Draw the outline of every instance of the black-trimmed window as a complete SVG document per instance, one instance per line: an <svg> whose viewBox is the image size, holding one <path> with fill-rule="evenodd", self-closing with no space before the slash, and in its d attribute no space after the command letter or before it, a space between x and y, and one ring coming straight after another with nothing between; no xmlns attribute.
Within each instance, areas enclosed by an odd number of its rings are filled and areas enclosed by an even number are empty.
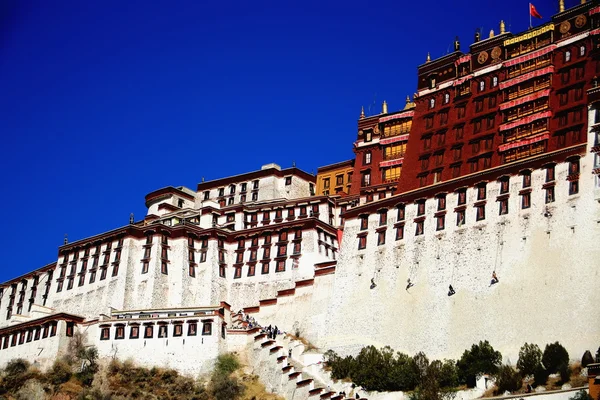
<svg viewBox="0 0 600 400"><path fill-rule="evenodd" d="M269 263L267 262L263 262L261 268L261 274L268 274L269 272Z"/></svg>
<svg viewBox="0 0 600 400"><path fill-rule="evenodd" d="M177 323L173 325L173 337L179 337L183 335L183 327L182 323Z"/></svg>
<svg viewBox="0 0 600 400"><path fill-rule="evenodd" d="M574 180L569 182L569 195L573 195L578 193L579 191L579 180Z"/></svg>
<svg viewBox="0 0 600 400"><path fill-rule="evenodd" d="M154 326L152 325L146 325L144 328L144 338L153 338L153 330Z"/></svg>
<svg viewBox="0 0 600 400"><path fill-rule="evenodd" d="M197 334L197 323L195 322L189 322L188 325L188 331L187 335L190 336L196 336Z"/></svg>
<svg viewBox="0 0 600 400"><path fill-rule="evenodd" d="M499 201L499 215L504 215L508 214L508 199L504 199Z"/></svg>
<svg viewBox="0 0 600 400"><path fill-rule="evenodd" d="M234 268L234 279L238 279L241 278L242 272L242 267L240 266Z"/></svg>
<svg viewBox="0 0 600 400"><path fill-rule="evenodd" d="M509 192L509 179L508 177L504 177L500 179L500 194L504 194Z"/></svg>
<svg viewBox="0 0 600 400"><path fill-rule="evenodd" d="M444 194L438 196L438 211L442 211L446 209L446 195Z"/></svg>
<svg viewBox="0 0 600 400"><path fill-rule="evenodd" d="M485 200L486 198L486 184L481 184L477 186L477 200Z"/></svg>
<svg viewBox="0 0 600 400"><path fill-rule="evenodd" d="M72 337L74 334L74 322L71 321L67 321L66 324L65 335L68 337ZM56 324L53 324L53 330L56 331Z"/></svg>
<svg viewBox="0 0 600 400"><path fill-rule="evenodd" d="M404 204L402 204L397 206L397 221L403 221L405 218L405 208Z"/></svg>
<svg viewBox="0 0 600 400"><path fill-rule="evenodd" d="M445 215L440 215L436 217L436 229L437 231L444 230L445 228Z"/></svg>
<svg viewBox="0 0 600 400"><path fill-rule="evenodd" d="M168 275L168 266L166 261L161 261L161 273L166 275L167 273Z"/></svg>
<svg viewBox="0 0 600 400"><path fill-rule="evenodd" d="M458 191L457 192L457 205L462 205L466 204L466 189L462 189Z"/></svg>
<svg viewBox="0 0 600 400"><path fill-rule="evenodd" d="M168 336L168 326L165 324L159 324L158 334L158 338L167 338Z"/></svg>
<svg viewBox="0 0 600 400"><path fill-rule="evenodd" d="M256 267L255 264L250 264L248 267L248 271L247 276L253 276L255 275L255 271Z"/></svg>
<svg viewBox="0 0 600 400"><path fill-rule="evenodd" d="M527 209L531 207L531 194L529 193L523 193L521 196L521 208L523 209Z"/></svg>
<svg viewBox="0 0 600 400"><path fill-rule="evenodd" d="M415 230L415 236L423 235L424 233L424 221L422 220L417 222L416 221Z"/></svg>
<svg viewBox="0 0 600 400"><path fill-rule="evenodd" d="M553 166L548 166L546 169L546 182L550 182L555 180L555 167Z"/></svg>
<svg viewBox="0 0 600 400"><path fill-rule="evenodd" d="M386 244L385 243L385 238L386 232L385 230L383 231L378 232L378 237L377 244L378 246Z"/></svg>
<svg viewBox="0 0 600 400"><path fill-rule="evenodd" d="M275 272L284 272L286 268L286 261L284 260L280 260L276 262L276 268Z"/></svg>
<svg viewBox="0 0 600 400"><path fill-rule="evenodd" d="M404 237L404 225L401 225L396 227L396 235L395 239L398 240L402 240Z"/></svg>
<svg viewBox="0 0 600 400"><path fill-rule="evenodd" d="M293 254L300 254L301 252L301 243L299 242L295 242L293 246Z"/></svg>
<svg viewBox="0 0 600 400"><path fill-rule="evenodd" d="M456 211L457 219L456 225L460 227L466 223L466 213L464 209L462 210L460 210Z"/></svg>
<svg viewBox="0 0 600 400"><path fill-rule="evenodd" d="M363 230L369 229L368 228L368 216L364 215L360 217L361 219L361 224L360 229Z"/></svg>
<svg viewBox="0 0 600 400"><path fill-rule="evenodd" d="M125 326L123 325L117 325L115 328L115 340L124 339L125 339Z"/></svg>
<svg viewBox="0 0 600 400"><path fill-rule="evenodd" d="M419 200L417 203L417 215L420 216L425 214L425 200Z"/></svg>
<svg viewBox="0 0 600 400"><path fill-rule="evenodd" d="M101 331L100 340L109 340L110 338L110 328L108 327L104 327L100 329L102 330Z"/></svg>
<svg viewBox="0 0 600 400"><path fill-rule="evenodd" d="M382 226L387 224L387 210L381 210L379 214L379 225Z"/></svg>
<svg viewBox="0 0 600 400"><path fill-rule="evenodd" d="M130 333L129 338L131 339L135 339L139 338L139 326L135 325L130 327Z"/></svg>
<svg viewBox="0 0 600 400"><path fill-rule="evenodd" d="M212 322L203 322L202 331L202 335L204 336L208 336L212 335Z"/></svg>
<svg viewBox="0 0 600 400"><path fill-rule="evenodd" d="M531 187L531 173L530 171L526 171L522 173L523 178L522 185L523 188L527 188Z"/></svg>
<svg viewBox="0 0 600 400"><path fill-rule="evenodd" d="M476 209L476 219L477 221L484 220L485 218L485 205L479 205L475 207Z"/></svg>
<svg viewBox="0 0 600 400"><path fill-rule="evenodd" d="M552 186L545 189L545 202L546 204L551 203L555 201L555 190L554 186Z"/></svg>
<svg viewBox="0 0 600 400"><path fill-rule="evenodd" d="M364 236L360 236L359 239L358 248L359 250L367 248L366 247L367 241L367 237L365 234Z"/></svg>

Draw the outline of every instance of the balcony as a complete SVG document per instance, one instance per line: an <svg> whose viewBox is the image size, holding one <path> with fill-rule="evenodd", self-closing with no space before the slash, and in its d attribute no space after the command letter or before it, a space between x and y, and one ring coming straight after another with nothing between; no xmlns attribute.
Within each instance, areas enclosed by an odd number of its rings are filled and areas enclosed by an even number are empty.
<svg viewBox="0 0 600 400"><path fill-rule="evenodd" d="M508 73L508 78L510 79L524 74L551 64L551 60L552 59L548 58L547 59L539 60L535 60L535 62L530 65L526 66L521 66L517 69Z"/></svg>
<svg viewBox="0 0 600 400"><path fill-rule="evenodd" d="M411 127L410 126L399 129L393 130L391 130L386 132L385 129L381 135L381 138L386 138L393 137L405 134L409 134L410 132Z"/></svg>
<svg viewBox="0 0 600 400"><path fill-rule="evenodd" d="M396 159L403 158L405 154L405 151L395 151L397 152L386 153L384 154L383 159L384 160L392 160Z"/></svg>
<svg viewBox="0 0 600 400"><path fill-rule="evenodd" d="M522 110L518 109L516 113L509 114L504 122L509 122L532 114L538 112L543 111L548 109L549 107L548 103L532 107L530 107L526 110Z"/></svg>
<svg viewBox="0 0 600 400"><path fill-rule="evenodd" d="M513 100L522 96L524 96L550 87L550 81L549 79L545 81L539 83L534 81L534 84L527 87L508 94L507 100Z"/></svg>

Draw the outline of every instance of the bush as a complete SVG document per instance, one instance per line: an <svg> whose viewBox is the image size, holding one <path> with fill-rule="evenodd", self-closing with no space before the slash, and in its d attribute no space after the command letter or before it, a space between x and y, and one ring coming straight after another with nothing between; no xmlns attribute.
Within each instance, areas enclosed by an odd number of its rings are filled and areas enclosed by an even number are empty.
<svg viewBox="0 0 600 400"><path fill-rule="evenodd" d="M581 364L583 368L587 367L590 364L594 363L594 358L589 350L586 350L582 357Z"/></svg>
<svg viewBox="0 0 600 400"><path fill-rule="evenodd" d="M541 386L545 385L548 379L550 373L546 370L542 364L539 364L536 368L534 372L534 386Z"/></svg>
<svg viewBox="0 0 600 400"><path fill-rule="evenodd" d="M227 374L221 372L217 372L212 375L210 388L211 393L215 400L234 400L239 398L244 393L244 386L234 377L232 377Z"/></svg>
<svg viewBox="0 0 600 400"><path fill-rule="evenodd" d="M542 352L538 345L525 343L519 351L519 358L517 362L517 367L523 376L526 376L534 374L535 370L541 362L542 356Z"/></svg>
<svg viewBox="0 0 600 400"><path fill-rule="evenodd" d="M497 387L496 394L501 394L507 391L512 393L518 390L522 387L522 378L520 373L512 367L508 365L502 365L499 369L496 375L496 385Z"/></svg>
<svg viewBox="0 0 600 400"><path fill-rule="evenodd" d="M65 361L61 360L56 360L53 365L51 369L46 373L46 378L48 382L56 386L66 382L71 378L72 374L71 368L69 364Z"/></svg>
<svg viewBox="0 0 600 400"><path fill-rule="evenodd" d="M20 358L14 359L8 362L6 367L5 367L4 371L7 376L16 376L24 374L29 368L31 364L27 360Z"/></svg>
<svg viewBox="0 0 600 400"><path fill-rule="evenodd" d="M465 350L461 358L457 363L459 371L459 378L462 383L466 383L468 387L474 387L477 378L483 374L496 374L502 359L502 355L499 351L495 351L487 340L472 345L471 350Z"/></svg>
<svg viewBox="0 0 600 400"><path fill-rule="evenodd" d="M454 388L458 386L459 382L459 371L456 364L455 360L444 360L441 369L441 374L439 382L440 383L440 387L445 388Z"/></svg>
<svg viewBox="0 0 600 400"><path fill-rule="evenodd" d="M240 367L240 363L235 355L231 353L226 354L218 355L215 367L215 371L219 373L230 374L236 370Z"/></svg>
<svg viewBox="0 0 600 400"><path fill-rule="evenodd" d="M8 392L14 392L20 388L29 378L38 376L29 376L28 371L30 366L29 362L20 358L18 359L14 359L8 362L4 370L4 377L0 381L0 394Z"/></svg>
<svg viewBox="0 0 600 400"><path fill-rule="evenodd" d="M569 362L569 356L567 350L558 342L556 342L551 344L547 344L543 353L542 359L542 363L544 367L550 374L554 373L559 372L567 366Z"/></svg>
<svg viewBox="0 0 600 400"><path fill-rule="evenodd" d="M324 355L324 360L326 364L331 370L331 375L333 379L344 379L348 378L352 375L353 371L355 365L354 358L350 356L344 358L340 357L337 353L332 350L328 350Z"/></svg>

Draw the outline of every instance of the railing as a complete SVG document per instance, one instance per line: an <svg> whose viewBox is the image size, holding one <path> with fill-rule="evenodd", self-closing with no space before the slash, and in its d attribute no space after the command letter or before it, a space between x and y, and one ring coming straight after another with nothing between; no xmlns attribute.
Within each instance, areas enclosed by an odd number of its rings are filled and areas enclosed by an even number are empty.
<svg viewBox="0 0 600 400"><path fill-rule="evenodd" d="M383 159L386 160L391 160L399 158L404 157L405 153L405 151L395 151L397 152L385 153L384 154Z"/></svg>
<svg viewBox="0 0 600 400"><path fill-rule="evenodd" d="M410 133L410 125L409 127L400 129L399 130L387 132L387 134L384 130L381 136L383 138L399 136L401 135Z"/></svg>
<svg viewBox="0 0 600 400"><path fill-rule="evenodd" d="M513 58L522 54L528 53L533 50L541 48L550 44L551 42L550 38L546 38L548 39L538 40L534 43L532 42L522 43L510 53L510 57Z"/></svg>
<svg viewBox="0 0 600 400"><path fill-rule="evenodd" d="M548 102L544 104L536 107L535 106L525 111L520 111L520 109L517 109L517 112L511 115L508 115L506 120L503 122L509 122L513 120L527 116L537 112L545 110L549 108Z"/></svg>
<svg viewBox="0 0 600 400"><path fill-rule="evenodd" d="M533 136L541 132L547 131L547 125L542 125L542 126L525 130L513 132L505 135L504 139L504 143L506 143L532 136Z"/></svg>
<svg viewBox="0 0 600 400"><path fill-rule="evenodd" d="M508 100L512 100L525 95L550 87L550 80L546 80L545 82L539 83L534 82L534 84L530 86L508 94Z"/></svg>
<svg viewBox="0 0 600 400"><path fill-rule="evenodd" d="M551 63L551 59L549 57L548 59L542 60L536 60L536 62L528 66L522 67L514 71L508 73L508 79L513 78L532 71L533 70L549 65Z"/></svg>

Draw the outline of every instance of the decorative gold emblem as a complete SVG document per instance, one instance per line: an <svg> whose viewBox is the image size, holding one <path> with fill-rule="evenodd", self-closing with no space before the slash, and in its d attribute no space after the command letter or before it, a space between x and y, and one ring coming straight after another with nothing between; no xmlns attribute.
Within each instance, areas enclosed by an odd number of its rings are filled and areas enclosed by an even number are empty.
<svg viewBox="0 0 600 400"><path fill-rule="evenodd" d="M496 60L500 57L502 52L501 48L497 46L492 49L491 54L492 59Z"/></svg>
<svg viewBox="0 0 600 400"><path fill-rule="evenodd" d="M566 21L565 21L561 23L559 28L560 32L560 33L565 34L570 31L571 26L570 22Z"/></svg>
<svg viewBox="0 0 600 400"><path fill-rule="evenodd" d="M485 63L488 59L488 53L485 51L484 51L479 54L477 59L478 59L479 64L481 64Z"/></svg>
<svg viewBox="0 0 600 400"><path fill-rule="evenodd" d="M577 28L581 28L582 27L586 24L587 20L586 16L582 14L582 15L577 16L575 20L575 25Z"/></svg>

